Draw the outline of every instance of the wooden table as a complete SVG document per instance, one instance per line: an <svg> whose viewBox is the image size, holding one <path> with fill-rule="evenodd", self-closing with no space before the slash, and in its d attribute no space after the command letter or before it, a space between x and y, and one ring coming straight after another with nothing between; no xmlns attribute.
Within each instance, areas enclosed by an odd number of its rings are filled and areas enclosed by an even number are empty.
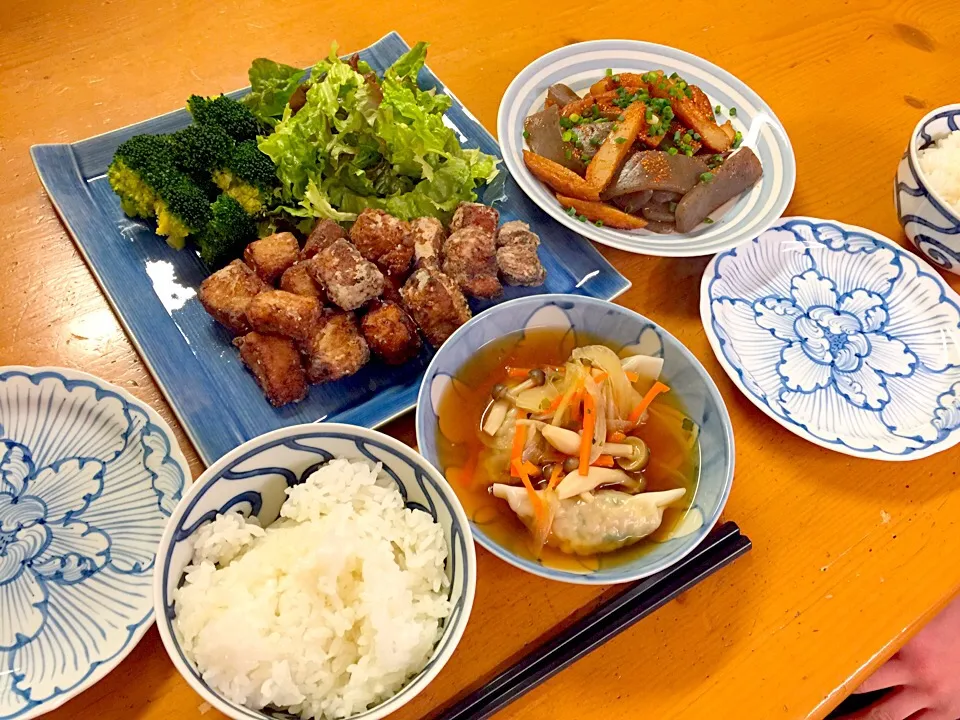
<svg viewBox="0 0 960 720"><path fill-rule="evenodd" d="M28 153L31 143L75 141L180 107L190 93L211 94L244 86L250 59L263 55L306 67L324 54L335 37L343 51L366 45L395 28L409 41L431 39L430 65L486 126L493 129L500 96L514 75L538 56L562 44L610 36L654 40L696 53L737 74L773 107L790 134L798 158L799 180L788 214L827 217L865 226L905 242L894 214L891 180L914 123L932 107L956 101L956 48L960 19L951 0L762 2L688 0L683 3L542 3L507 0L449 3L408 0L340 4L307 0L161 3L142 0L5 0L0 17L0 248L0 364L62 365L85 370L125 387L160 411L176 431L196 475L203 468L60 223L32 168ZM502 712L501 718L820 718L954 594L960 584L960 448L917 462L898 464L854 459L813 446L782 429L755 408L728 380L707 344L698 315L699 280L707 259L654 259L604 249L604 254L635 283L619 301L655 319L691 348L715 378L731 411L737 441L736 478L725 516L736 520L756 544L752 553ZM397 718L419 718L593 600L600 590L539 581L479 550L479 589L470 625L455 655L438 679ZM152 629L127 660L98 685L49 715L55 720L111 720L216 717L175 672ZM413 442L410 417L394 422L387 431Z"/></svg>

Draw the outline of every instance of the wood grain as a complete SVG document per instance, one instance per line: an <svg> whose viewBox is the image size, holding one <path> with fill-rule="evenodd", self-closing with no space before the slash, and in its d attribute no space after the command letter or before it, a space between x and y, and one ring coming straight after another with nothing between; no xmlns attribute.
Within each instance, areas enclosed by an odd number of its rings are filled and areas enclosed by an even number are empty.
<svg viewBox="0 0 960 720"><path fill-rule="evenodd" d="M954 53L960 22L951 0L764 3L721 0L645 5L632 25L609 0L563 6L505 0L451 3L410 0L356 3L244 0L227 3L191 2L7 0L0 15L0 228L5 272L0 277L0 364L60 365L82 369L125 387L158 410L175 427L174 418L64 231L34 174L27 150L32 143L77 140L179 107L190 93L214 93L243 86L249 61L261 54L304 67L324 55L335 37L343 50L364 46L395 28L409 41L431 39L430 66L486 126L493 129L500 96L514 75L537 56L565 43L611 36L660 41L698 54L734 72L769 102L789 132L798 159L799 181L788 213L830 217L871 228L903 242L892 202L892 178L913 124L930 108L957 101ZM734 389L709 350L698 316L698 282L706 261L647 258L605 249L603 253L635 283L621 301L663 324L697 355L716 380L729 406L736 432L738 471L726 513L755 541L755 551L502 712L499 718L821 718L878 663L888 656L960 588L959 448L929 459L903 464L856 460L818 448L779 428ZM593 601L600 590L555 584L525 575L480 550L478 599L465 638L441 676L396 718L420 718ZM152 630L127 660L101 683L48 716L54 720L152 720L217 717L176 673ZM387 429L408 442L414 441L408 417ZM180 429L176 432L196 475L202 468Z"/></svg>

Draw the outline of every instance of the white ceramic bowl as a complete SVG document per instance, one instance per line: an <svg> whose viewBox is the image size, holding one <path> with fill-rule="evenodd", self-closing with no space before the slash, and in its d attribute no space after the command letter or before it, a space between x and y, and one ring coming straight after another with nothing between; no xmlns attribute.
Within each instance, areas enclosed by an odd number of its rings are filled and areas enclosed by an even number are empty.
<svg viewBox="0 0 960 720"><path fill-rule="evenodd" d="M931 144L940 137L960 128L960 104L952 104L935 109L920 120L912 132L908 147L900 162L895 182L894 195L899 220L907 236L920 251L939 267L960 275L960 216L927 181L919 165L918 150Z"/></svg>
<svg viewBox="0 0 960 720"><path fill-rule="evenodd" d="M471 530L463 508L441 474L411 448L380 432L345 424L315 423L282 428L250 440L224 456L201 475L174 510L159 545L154 583L154 597L158 628L166 650L178 671L207 702L234 720L272 720L285 714L259 712L231 703L210 688L180 648L173 627L175 617L172 595L192 554L191 534L218 513L238 508L246 515L255 514L265 526L277 519L287 486L301 482L318 467L333 457L380 462L406 499L406 505L429 512L442 526L449 553L446 567L453 610L432 656L425 668L393 697L350 719L377 720L393 713L423 690L435 677L453 653L465 629L473 603L476 584L476 561Z"/></svg>
<svg viewBox="0 0 960 720"><path fill-rule="evenodd" d="M558 222L593 241L630 252L667 257L699 256L717 253L754 238L773 224L785 210L792 196L796 178L796 161L786 131L770 107L744 83L725 70L695 55L663 45L631 40L602 40L567 45L540 57L521 71L506 90L498 111L497 132L504 161L511 174L531 200ZM643 72L659 69L677 73L703 90L713 103L723 107L723 119L727 119L730 108L737 108L731 124L743 134L743 145L755 151L763 166L763 178L753 187L712 214L713 224L703 224L688 233L658 234L645 230L619 230L581 222L566 213L551 190L529 172L522 159L524 120L530 115L541 110L548 88L555 83L565 83L582 96L592 83L604 75L608 67L614 72Z"/></svg>

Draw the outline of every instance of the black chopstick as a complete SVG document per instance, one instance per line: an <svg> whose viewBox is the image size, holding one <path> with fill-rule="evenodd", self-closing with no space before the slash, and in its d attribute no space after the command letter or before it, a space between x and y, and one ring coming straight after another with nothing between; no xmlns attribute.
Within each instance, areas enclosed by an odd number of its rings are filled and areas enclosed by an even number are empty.
<svg viewBox="0 0 960 720"><path fill-rule="evenodd" d="M747 552L752 544L734 522L728 522L714 530L694 552L679 563L656 575L637 582L598 606L564 630L540 644L532 651L475 690L469 692L431 716L430 720L479 720L487 718L671 600L694 585Z"/></svg>

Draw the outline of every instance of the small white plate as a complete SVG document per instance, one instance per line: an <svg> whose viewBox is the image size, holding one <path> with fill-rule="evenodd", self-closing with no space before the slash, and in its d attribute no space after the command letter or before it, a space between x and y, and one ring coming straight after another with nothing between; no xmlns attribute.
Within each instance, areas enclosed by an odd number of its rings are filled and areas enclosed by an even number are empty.
<svg viewBox="0 0 960 720"><path fill-rule="evenodd" d="M699 256L717 253L755 237L773 224L786 208L793 193L796 176L795 156L785 130L773 112L757 94L728 72L692 54L657 44L630 40L604 40L573 44L548 53L526 67L512 82L502 98L498 113L497 132L505 164L525 193L541 208L560 223L596 242L634 253L675 257ZM664 235L644 230L625 231L588 224L567 215L552 192L529 172L522 159L524 119L542 109L548 87L563 82L580 94L605 74L608 67L615 72L643 72L660 69L668 73L676 72L687 81L700 87L715 105L720 104L725 119L730 108L737 108L731 123L743 134L743 145L752 148L763 165L763 177L750 191L713 214L714 223L702 225L689 233Z"/></svg>
<svg viewBox="0 0 960 720"><path fill-rule="evenodd" d="M787 429L820 446L857 457L887 460L914 460L946 450L960 442L960 298L929 265L875 232L842 223L811 218L785 218L753 241L714 257L705 270L701 287L701 316L706 332L719 361L734 382L755 405Z"/></svg>

